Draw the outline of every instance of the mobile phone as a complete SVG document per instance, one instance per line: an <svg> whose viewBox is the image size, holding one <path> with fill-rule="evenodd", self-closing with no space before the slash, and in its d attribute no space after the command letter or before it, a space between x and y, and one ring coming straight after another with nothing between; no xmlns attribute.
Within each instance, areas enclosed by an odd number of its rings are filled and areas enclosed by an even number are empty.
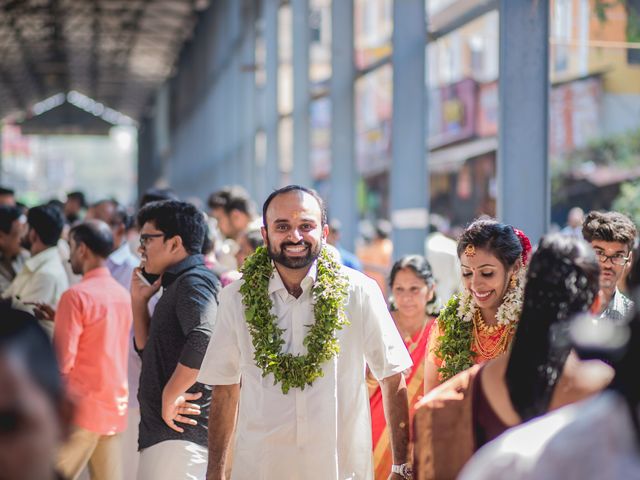
<svg viewBox="0 0 640 480"><path fill-rule="evenodd" d="M142 271L136 271L136 274L139 279L147 286L151 286L151 284L149 282L141 272Z"/></svg>
<svg viewBox="0 0 640 480"><path fill-rule="evenodd" d="M145 285L150 286L159 278L159 275L148 273L143 269L145 268L142 268L136 272L137 275Z"/></svg>

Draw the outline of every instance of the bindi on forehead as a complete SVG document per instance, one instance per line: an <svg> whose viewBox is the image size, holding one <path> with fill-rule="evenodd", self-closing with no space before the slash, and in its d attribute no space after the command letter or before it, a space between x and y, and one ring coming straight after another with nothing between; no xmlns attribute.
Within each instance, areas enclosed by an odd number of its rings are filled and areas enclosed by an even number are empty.
<svg viewBox="0 0 640 480"><path fill-rule="evenodd" d="M473 255L467 255L464 251L460 257L461 264L470 264L474 265L476 264L483 265L487 264L488 265L495 266L500 263L500 260L490 251L484 248L476 248Z"/></svg>

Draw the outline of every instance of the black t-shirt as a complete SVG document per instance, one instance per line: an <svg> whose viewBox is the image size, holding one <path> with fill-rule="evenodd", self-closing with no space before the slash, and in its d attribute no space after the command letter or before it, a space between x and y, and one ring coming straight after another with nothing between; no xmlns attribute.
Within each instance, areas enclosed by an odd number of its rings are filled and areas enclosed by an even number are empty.
<svg viewBox="0 0 640 480"><path fill-rule="evenodd" d="M220 284L218 278L205 266L203 255L192 255L167 270L163 275L162 284L164 289L152 315L147 342L141 354L142 364L138 397L140 407L139 450L167 440L185 440L207 447L207 422L211 399L211 387L197 382L188 392L202 392L202 397L192 402L201 406L201 415L189 417L198 421L197 426L177 422L185 433L174 432L162 419L162 392L179 363L190 368L199 369L207 349L216 315Z"/></svg>

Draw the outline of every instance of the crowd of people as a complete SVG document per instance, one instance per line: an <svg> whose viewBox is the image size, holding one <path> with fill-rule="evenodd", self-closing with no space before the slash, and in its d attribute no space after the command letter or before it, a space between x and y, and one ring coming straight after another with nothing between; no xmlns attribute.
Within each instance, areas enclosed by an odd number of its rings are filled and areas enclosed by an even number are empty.
<svg viewBox="0 0 640 480"><path fill-rule="evenodd" d="M455 241L447 236L435 215L423 250L394 261L390 224L382 220L372 227L369 240L351 253L340 244L340 222L328 218L323 199L312 189L291 184L268 195L260 214L246 190L234 185L210 194L206 212L167 189L151 189L142 196L136 213L111 198L88 204L82 192L70 192L65 203L53 201L29 208L16 202L13 190L0 187L0 478L34 480L91 478L100 480L253 479L330 479L640 478L639 383L635 375L640 337L640 261L635 224L622 213L572 211L568 228L532 241L517 227L484 216L469 223Z"/></svg>

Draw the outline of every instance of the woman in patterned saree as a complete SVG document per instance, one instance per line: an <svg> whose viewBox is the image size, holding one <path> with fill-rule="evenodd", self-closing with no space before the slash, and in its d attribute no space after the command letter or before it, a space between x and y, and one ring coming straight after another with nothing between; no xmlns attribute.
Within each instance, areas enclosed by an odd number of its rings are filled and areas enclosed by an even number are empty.
<svg viewBox="0 0 640 480"><path fill-rule="evenodd" d="M435 318L432 311L436 304L435 293L435 281L428 261L421 255L410 255L402 258L393 265L390 275L391 301L391 313L396 326L404 341L413 361L414 367L405 373L408 391L409 404L412 412L413 406L422 395L424 388L424 360L429 332ZM392 463L389 433L386 424L383 408L381 391L377 382L369 382L374 460L375 479L387 480Z"/></svg>

